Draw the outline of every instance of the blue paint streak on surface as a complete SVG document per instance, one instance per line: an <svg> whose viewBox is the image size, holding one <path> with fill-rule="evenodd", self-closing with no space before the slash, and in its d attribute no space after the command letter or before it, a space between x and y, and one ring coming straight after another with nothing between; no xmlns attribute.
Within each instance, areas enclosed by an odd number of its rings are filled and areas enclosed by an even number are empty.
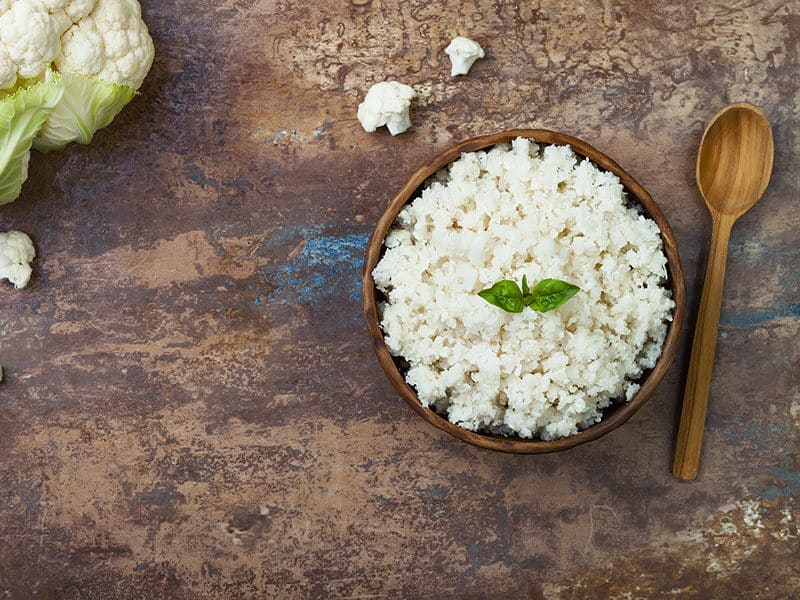
<svg viewBox="0 0 800 600"><path fill-rule="evenodd" d="M369 236L364 233L358 233L335 236L327 236L306 231L300 239L306 238L306 242L301 252L286 264L269 268L271 278L276 287L268 300L272 301L311 304L327 300L332 296L344 297L351 301L358 301L361 292L360 277L363 264L363 255Z"/></svg>
<svg viewBox="0 0 800 600"><path fill-rule="evenodd" d="M732 419L732 423L720 424L720 427L729 429L726 435L726 441L731 445L737 445L748 444L755 447L763 444L765 440L775 440L783 437L788 431L787 426L775 425L770 425L765 427L761 427L754 423L745 423L740 419Z"/></svg>
<svg viewBox="0 0 800 600"><path fill-rule="evenodd" d="M432 497L438 500L444 500L448 494L448 489L438 484L434 484L429 488L429 492Z"/></svg>
<svg viewBox="0 0 800 600"><path fill-rule="evenodd" d="M493 561L491 548L490 548L488 543L481 541L470 543L467 547L467 558L470 564L470 571L475 573L480 567L492 564Z"/></svg>
<svg viewBox="0 0 800 600"><path fill-rule="evenodd" d="M741 314L723 313L720 320L721 325L732 327L738 327L748 330L754 329L758 325L779 318L800 318L800 303L796 302L772 309L764 310L758 310Z"/></svg>
<svg viewBox="0 0 800 600"><path fill-rule="evenodd" d="M207 177L203 169L196 165L189 165L187 168L187 175L189 179L198 185L203 189L205 189L207 185L215 189L218 189L218 182L214 179Z"/></svg>
<svg viewBox="0 0 800 600"><path fill-rule="evenodd" d="M774 500L779 496L787 498L800 497L800 471L794 471L790 470L789 462L785 461L781 466L770 470L770 474L777 478L783 487L771 486L762 491L761 497ZM774 495L774 498L769 497Z"/></svg>

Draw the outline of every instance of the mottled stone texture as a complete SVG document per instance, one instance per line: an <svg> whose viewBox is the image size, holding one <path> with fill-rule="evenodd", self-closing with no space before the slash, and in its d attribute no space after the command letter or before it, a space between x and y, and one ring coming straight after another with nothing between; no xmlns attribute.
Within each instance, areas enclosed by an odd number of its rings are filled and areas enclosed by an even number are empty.
<svg viewBox="0 0 800 600"><path fill-rule="evenodd" d="M29 290L0 289L0 361L7 372L0 393L0 594L7 598L182 599L371 597L680 598L796 598L800 593L800 308L798 301L800 252L798 3L773 0L582 2L205 0L142 3L159 52L141 94L92 145L53 155L35 155L22 199L0 210L0 228L20 228L34 236L40 256ZM765 199L734 228L701 476L695 483L679 483L669 471L690 335L660 391L628 424L601 440L557 456L508 456L471 448L425 425L389 388L372 354L361 319L358 278L366 236L390 198L414 168L443 147L467 137L511 127L545 127L578 135L614 157L650 190L675 227L687 276L692 326L710 224L693 181L695 150L705 123L724 104L742 99L761 105L775 126L775 173ZM369 85L386 77L417 86L425 97L413 108L414 129L400 136L363 133L354 114ZM466 78L450 80L444 46L457 33L475 38L488 52Z"/></svg>

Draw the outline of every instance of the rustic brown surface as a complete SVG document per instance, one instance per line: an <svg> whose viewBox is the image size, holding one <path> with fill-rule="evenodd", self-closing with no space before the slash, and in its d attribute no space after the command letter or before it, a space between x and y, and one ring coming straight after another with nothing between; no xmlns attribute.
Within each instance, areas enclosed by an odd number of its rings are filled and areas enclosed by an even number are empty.
<svg viewBox="0 0 800 600"><path fill-rule="evenodd" d="M792 598L800 591L800 359L798 151L798 18L796 2L454 2L143 1L159 53L142 95L91 146L35 158L23 198L0 211L0 226L31 232L41 255L29 290L0 289L0 360L8 376L0 388L0 592L10 598L146 598L487 597L574 598ZM695 148L705 123L721 105L742 99L761 106L775 125L775 175L764 199L734 227L701 473L696 483L679 483L669 473L688 340L658 393L627 424L602 439L558 455L510 456L472 448L423 423L390 389L368 345L358 297L359 262L368 233L392 195L415 168L443 147L473 135L513 127L545 127L578 135L615 158L655 196L675 228L687 277L690 318L696 306L709 222L693 181ZM353 115L368 85L388 76L428 90L413 112L414 130L400 136L363 133ZM457 33L472 35L488 50L468 77L450 81L444 46Z"/></svg>

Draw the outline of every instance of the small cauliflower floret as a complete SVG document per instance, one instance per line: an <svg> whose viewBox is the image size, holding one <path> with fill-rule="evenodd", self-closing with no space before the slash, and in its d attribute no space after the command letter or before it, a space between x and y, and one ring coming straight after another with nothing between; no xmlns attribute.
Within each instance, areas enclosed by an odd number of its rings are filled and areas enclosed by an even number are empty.
<svg viewBox="0 0 800 600"><path fill-rule="evenodd" d="M357 117L366 132L374 132L377 128L385 125L393 136L408 130L411 124L409 112L411 101L416 97L416 93L410 86L394 81L388 81L373 85L368 91L364 101L358 107Z"/></svg>
<svg viewBox="0 0 800 600"><path fill-rule="evenodd" d="M31 240L27 234L17 231L0 232L0 281L6 279L18 289L26 288L32 273L32 268L30 264L35 257L35 250Z"/></svg>
<svg viewBox="0 0 800 600"><path fill-rule="evenodd" d="M450 43L445 50L451 61L451 76L466 75L476 60L485 56L484 49L476 42L466 37L456 36Z"/></svg>

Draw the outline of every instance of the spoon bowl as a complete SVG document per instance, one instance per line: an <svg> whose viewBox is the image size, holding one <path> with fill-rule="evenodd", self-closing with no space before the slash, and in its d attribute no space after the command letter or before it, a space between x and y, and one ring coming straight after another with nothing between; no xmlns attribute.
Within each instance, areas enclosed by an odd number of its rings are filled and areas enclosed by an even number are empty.
<svg viewBox="0 0 800 600"><path fill-rule="evenodd" d="M738 217L754 205L765 192L772 172L774 147L770 124L763 112L755 106L745 103L728 105L715 115L707 128L701 141L696 168L697 185L709 208L725 215Z"/></svg>

